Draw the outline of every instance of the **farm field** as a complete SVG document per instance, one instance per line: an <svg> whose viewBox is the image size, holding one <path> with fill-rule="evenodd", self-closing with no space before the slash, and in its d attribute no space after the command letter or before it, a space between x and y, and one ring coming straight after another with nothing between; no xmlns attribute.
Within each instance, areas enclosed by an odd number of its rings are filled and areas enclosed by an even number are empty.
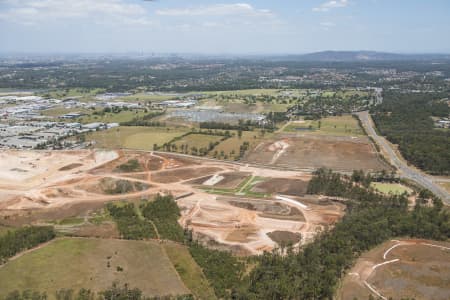
<svg viewBox="0 0 450 300"><path fill-rule="evenodd" d="M245 142L249 142L249 150L257 146L260 142L264 140L259 131L243 131L240 139L235 131L235 136L234 136L222 142L213 149L209 154L212 158L217 150L217 154L216 158L226 158L230 160L235 160L233 159L239 158L240 149L241 145ZM266 133L265 137L269 137L271 135L268 133Z"/></svg>
<svg viewBox="0 0 450 300"><path fill-rule="evenodd" d="M387 242L363 254L344 278L337 294L337 299L366 299L371 295L375 297L379 296L396 299L432 299L441 300L448 299L448 278L450 278L450 243L425 240L414 240L402 239Z"/></svg>
<svg viewBox="0 0 450 300"><path fill-rule="evenodd" d="M411 193L412 191L411 189L401 184L393 183L384 183L375 182L371 183L371 186L377 190L383 193L388 194L390 193L398 195L405 193L403 192Z"/></svg>
<svg viewBox="0 0 450 300"><path fill-rule="evenodd" d="M142 290L145 295L154 296L189 294L188 290L178 276L172 264L158 243L149 241L134 241L103 239L64 238L59 239L9 262L0 269L0 297L5 297L10 291L30 289L38 291L46 291L50 298L55 300L55 286L59 289L75 289L86 288L95 291L100 291L110 287L113 282L127 283Z"/></svg>
<svg viewBox="0 0 450 300"><path fill-rule="evenodd" d="M113 128L105 131L95 132L88 135L86 139L91 141L95 141L95 148L102 148L110 149L121 148L126 148L144 150L153 150L153 144L161 145L168 142L174 138L186 133L189 130L182 128L173 128L151 127L129 126L122 126L118 128Z"/></svg>
<svg viewBox="0 0 450 300"><path fill-rule="evenodd" d="M364 133L356 119L349 115L344 116L336 116L323 118L319 120L313 120L293 121L287 125L284 129L285 132L295 132L308 134L321 135L353 136L360 136L364 135Z"/></svg>
<svg viewBox="0 0 450 300"><path fill-rule="evenodd" d="M144 111L140 110L124 110L118 113L106 113L102 116L103 115L98 115L90 114L86 116L84 116L78 119L79 122L84 123L102 122L103 123L116 123L127 122L132 120L137 117L142 117L148 114Z"/></svg>
<svg viewBox="0 0 450 300"><path fill-rule="evenodd" d="M175 243L167 242L163 246L167 255L171 261L181 278L185 284L198 299L216 299L214 291L210 285L204 274L202 270L193 259L189 252L187 247Z"/></svg>
<svg viewBox="0 0 450 300"><path fill-rule="evenodd" d="M180 151L182 146L186 147L189 149L193 148L191 147L196 147L197 149L204 148L208 148L211 142L212 143L219 142L222 137L223 136L219 136L200 134L190 134L182 138L173 143L173 144L177 146L178 151ZM191 153L191 151L188 152Z"/></svg>

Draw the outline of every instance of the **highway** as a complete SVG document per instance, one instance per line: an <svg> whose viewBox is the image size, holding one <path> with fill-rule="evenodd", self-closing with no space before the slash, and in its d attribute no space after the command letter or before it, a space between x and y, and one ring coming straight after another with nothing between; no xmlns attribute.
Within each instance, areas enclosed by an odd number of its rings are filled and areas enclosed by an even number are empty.
<svg viewBox="0 0 450 300"><path fill-rule="evenodd" d="M400 158L384 137L378 135L375 130L373 122L368 112L369 111L358 112L357 114L368 135L380 146L381 152L385 155L387 160L398 169L401 177L414 181L423 187L429 190L439 197L448 205L450 205L450 194L442 187L437 184L432 176L428 175L413 167L408 166L406 162Z"/></svg>

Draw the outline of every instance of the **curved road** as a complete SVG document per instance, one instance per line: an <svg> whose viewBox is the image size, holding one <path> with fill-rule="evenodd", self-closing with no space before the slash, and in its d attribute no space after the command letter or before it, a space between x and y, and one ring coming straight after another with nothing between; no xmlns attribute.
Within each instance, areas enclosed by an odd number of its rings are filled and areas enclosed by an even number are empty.
<svg viewBox="0 0 450 300"><path fill-rule="evenodd" d="M382 151L387 157L388 160L397 168L399 172L401 177L414 181L431 191L436 195L440 197L446 204L450 205L450 194L443 188L434 182L434 178L414 168L408 166L405 161L401 159L386 140L384 137L380 136L376 133L372 119L367 111L363 111L358 113L357 114L363 125L368 135L373 138L375 142L379 145Z"/></svg>

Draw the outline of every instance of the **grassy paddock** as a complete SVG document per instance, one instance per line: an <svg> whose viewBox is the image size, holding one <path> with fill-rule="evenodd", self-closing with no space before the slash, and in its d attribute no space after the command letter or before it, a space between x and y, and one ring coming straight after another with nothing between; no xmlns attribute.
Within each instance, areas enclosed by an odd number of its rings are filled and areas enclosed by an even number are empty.
<svg viewBox="0 0 450 300"><path fill-rule="evenodd" d="M50 299L55 299L55 290L64 289L75 289L86 288L95 291L101 291L111 286L112 282L116 281L122 284L128 283L133 287L141 289L146 296L156 296L185 294L189 292L179 278L170 261L156 242L133 241L102 239L87 239L70 238L55 240L44 247L26 254L8 263L0 269L0 298L2 299L11 291L28 289L40 291L46 291ZM124 270L119 271L119 267Z"/></svg>
<svg viewBox="0 0 450 300"><path fill-rule="evenodd" d="M137 126L122 126L117 128L113 128L109 130L96 132L89 134L87 140L96 141L96 148L127 148L145 150L153 150L153 144L161 145L168 142L174 138L180 136L189 130L182 128L145 127Z"/></svg>
<svg viewBox="0 0 450 300"><path fill-rule="evenodd" d="M413 191L409 188L401 184L395 183L387 183L373 182L372 181L371 186L377 190L385 194L389 194L390 193L399 195L405 192L410 193Z"/></svg>
<svg viewBox="0 0 450 300"><path fill-rule="evenodd" d="M347 135L352 136L360 136L365 134L362 129L359 125L357 120L350 115L346 115L344 116L336 116L323 118L319 120L313 120L295 121L288 125L284 130L288 132L294 132L316 134L334 135L343 136ZM305 130L298 130L296 128L311 129L311 131Z"/></svg>
<svg viewBox="0 0 450 300"><path fill-rule="evenodd" d="M175 268L186 285L198 299L216 299L214 292L205 276L202 271L202 270L193 259L186 247L178 244L172 243L167 243L163 245L169 258L172 262Z"/></svg>
<svg viewBox="0 0 450 300"><path fill-rule="evenodd" d="M264 137L262 137L259 131L246 131L242 132L242 138L238 138L237 131L231 131L236 134L232 137L222 142L214 148L215 149L208 154L212 157L214 154L216 150L218 154L218 158L222 158L226 155L228 160L233 160L239 156L240 146L245 142L249 142L250 146L249 149L252 149L258 145L263 139L265 137L270 137L270 133L266 133ZM224 156L221 155L222 151L223 151Z"/></svg>

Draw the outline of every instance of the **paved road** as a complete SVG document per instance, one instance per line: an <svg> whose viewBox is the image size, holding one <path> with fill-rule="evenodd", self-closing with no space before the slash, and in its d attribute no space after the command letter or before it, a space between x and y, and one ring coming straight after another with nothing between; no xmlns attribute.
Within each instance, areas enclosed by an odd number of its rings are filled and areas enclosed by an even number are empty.
<svg viewBox="0 0 450 300"><path fill-rule="evenodd" d="M428 175L414 168L408 166L405 161L401 159L386 140L384 137L378 135L375 130L373 122L370 116L367 111L357 113L368 135L372 137L382 150L383 153L388 156L387 158L398 170L400 174L403 178L409 179L414 181L433 192L436 195L442 198L445 203L450 205L450 194L442 187L435 183L433 176Z"/></svg>

